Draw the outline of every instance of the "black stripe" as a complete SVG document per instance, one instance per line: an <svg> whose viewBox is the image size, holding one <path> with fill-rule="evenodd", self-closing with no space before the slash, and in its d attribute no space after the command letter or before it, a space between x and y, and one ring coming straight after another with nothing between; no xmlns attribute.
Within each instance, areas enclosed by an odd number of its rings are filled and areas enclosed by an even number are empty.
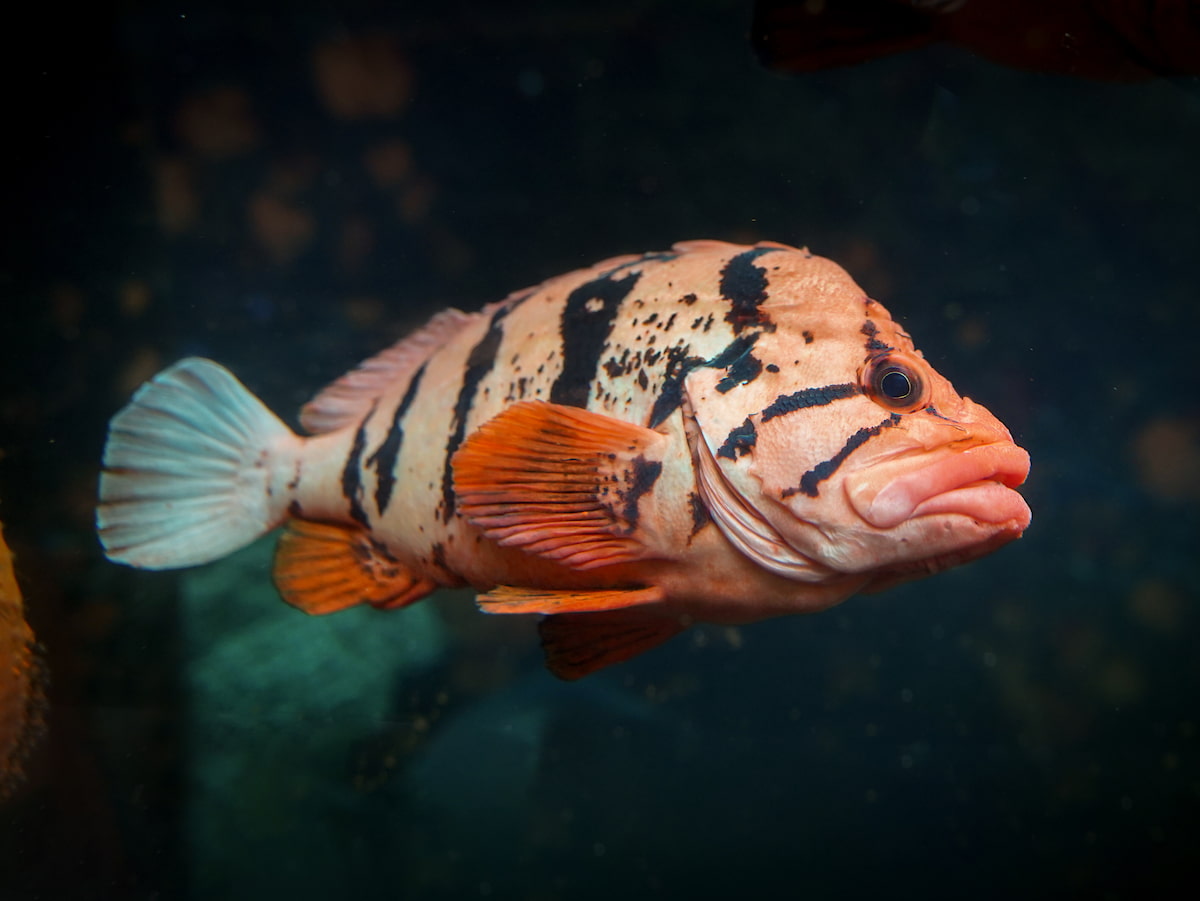
<svg viewBox="0 0 1200 901"><path fill-rule="evenodd" d="M663 376L659 390L659 394L652 407L648 424L650 428L655 428L659 425L678 409L682 401L682 392L683 380L694 367L702 362L702 358L688 355L691 345L679 345L668 348L666 352L667 360L663 370Z"/></svg>
<svg viewBox="0 0 1200 901"><path fill-rule="evenodd" d="M592 382L622 302L640 278L640 272L632 272L620 279L602 277L581 285L572 291L565 302L560 321L562 341L562 369L551 387L549 398L551 402L577 407L586 407Z"/></svg>
<svg viewBox="0 0 1200 901"><path fill-rule="evenodd" d="M730 301L731 307L725 318L732 326L736 335L745 327L753 325L773 327L759 306L768 299L766 268L755 266L753 260L775 248L753 248L731 258L721 271L720 290L723 297Z"/></svg>
<svg viewBox="0 0 1200 901"><path fill-rule="evenodd" d="M840 450L831 458L818 464L802 476L799 486L785 489L781 495L785 499L797 493L802 493L809 497L816 497L819 491L818 483L832 476L852 452L886 429L894 426L900 422L900 415L895 413L876 426L863 428L854 433Z"/></svg>
<svg viewBox="0 0 1200 901"><path fill-rule="evenodd" d="M729 383L724 390L734 387L745 375L745 381L749 381L758 375L761 362L748 353L762 333L757 331L736 338L715 356L706 361L702 358L688 355L690 345L674 346L667 349L667 358L659 394L652 408L648 427L655 428L677 410L682 401L683 380L697 366L726 369L730 372L720 383Z"/></svg>
<svg viewBox="0 0 1200 901"><path fill-rule="evenodd" d="M872 320L867 319L864 324L861 330L862 334L867 335L867 340L864 345L869 352L888 351L895 349L889 345L881 341L877 338L878 328Z"/></svg>
<svg viewBox="0 0 1200 901"><path fill-rule="evenodd" d="M716 457L723 457L733 460L750 452L756 444L756 428L748 416L743 424L732 429L729 433L725 441L716 453Z"/></svg>
<svg viewBox="0 0 1200 901"><path fill-rule="evenodd" d="M716 385L717 392L726 393L735 387L753 382L761 372L763 367L761 362L752 353L748 346L746 351L727 367L727 374ZM757 337L759 333L755 332L752 337Z"/></svg>
<svg viewBox="0 0 1200 901"><path fill-rule="evenodd" d="M342 473L341 481L342 493L349 503L351 518L364 526L369 526L368 516L362 504L362 499L364 494L360 464L366 443L366 433L367 425L374 413L377 405L376 401L356 431L351 450Z"/></svg>
<svg viewBox="0 0 1200 901"><path fill-rule="evenodd" d="M692 518L692 528L689 537L689 541L709 522L710 518L706 507L703 501L695 491L689 493L688 500Z"/></svg>
<svg viewBox="0 0 1200 901"><path fill-rule="evenodd" d="M467 421L479 384L494 366L496 354L503 339L503 320L513 308L512 304L497 309L492 315L487 332L472 349L468 357L462 385L458 394L454 408L452 432L446 446L442 490L443 501L442 516L444 522L449 522L455 511L456 501L453 489L453 475L451 459L464 440Z"/></svg>
<svg viewBox="0 0 1200 901"><path fill-rule="evenodd" d="M844 383L803 389L792 394L779 396L761 412L760 422L764 423L777 416L784 415L805 408L824 405L861 394L863 389L856 383Z"/></svg>
<svg viewBox="0 0 1200 901"><path fill-rule="evenodd" d="M404 437L403 420L417 393L428 362L425 362L413 375L404 395L396 409L387 435L376 451L366 460L366 466L375 468L377 485L375 495L377 510L382 515L390 502L396 481L395 466L402 447Z"/></svg>
<svg viewBox="0 0 1200 901"><path fill-rule="evenodd" d="M647 461L643 455L639 455L633 462L632 472L627 476L629 483L628 490L619 495L624 502L623 518L632 527L636 527L639 519L639 503L641 498L652 490L662 471L662 463L657 461Z"/></svg>

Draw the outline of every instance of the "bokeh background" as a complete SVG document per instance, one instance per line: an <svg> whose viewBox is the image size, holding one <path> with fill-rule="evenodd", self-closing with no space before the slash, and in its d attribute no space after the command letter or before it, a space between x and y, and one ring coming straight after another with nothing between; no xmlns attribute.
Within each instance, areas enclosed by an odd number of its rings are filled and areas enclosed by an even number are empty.
<svg viewBox="0 0 1200 901"><path fill-rule="evenodd" d="M29 762L26 785L0 808L0 899L764 897L1164 898L1200 871L1200 675L1195 561L1200 545L1200 414L1195 350L1200 199L1200 87L1196 78L1084 79L1006 66L947 43L809 75L768 71L751 48L752 3L727 0L385 3L130 3L20 11L7 29L0 337L0 515L49 670L48 734ZM447 593L399 614L361 611L313 621L280 604L269 584L270 542L189 573L135 573L102 560L90 523L105 424L139 382L186 353L223 361L288 421L318 388L447 304L470 309L569 268L694 237L802 243L842 263L905 324L935 366L1002 418L1032 455L1032 528L1022 541L970 566L813 616L695 634L584 682L564 686L543 673L532 620L482 617L463 593Z"/></svg>

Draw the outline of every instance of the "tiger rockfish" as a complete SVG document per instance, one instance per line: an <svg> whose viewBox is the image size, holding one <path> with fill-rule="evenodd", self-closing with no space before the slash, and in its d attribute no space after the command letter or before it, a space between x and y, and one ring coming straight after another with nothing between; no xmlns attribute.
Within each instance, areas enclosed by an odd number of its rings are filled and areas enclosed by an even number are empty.
<svg viewBox="0 0 1200 901"><path fill-rule="evenodd" d="M962 396L916 351L908 334L837 265L806 250L764 241L751 247L692 240L665 252L618 257L557 277L470 314L451 309L330 385L303 408L299 420L312 437L296 436L222 366L203 358L185 358L147 382L111 421L99 489L98 532L109 559L152 570L214 561L283 524L273 574L284 600L310 613L330 613L358 603L400 608L443 586L472 586L485 612L547 614L540 627L548 667L560 677L575 678L658 645L696 621L735 624L827 608L857 592L876 590L976 558L1023 534L1031 512L1016 490L1029 470L1029 458L990 411Z"/></svg>

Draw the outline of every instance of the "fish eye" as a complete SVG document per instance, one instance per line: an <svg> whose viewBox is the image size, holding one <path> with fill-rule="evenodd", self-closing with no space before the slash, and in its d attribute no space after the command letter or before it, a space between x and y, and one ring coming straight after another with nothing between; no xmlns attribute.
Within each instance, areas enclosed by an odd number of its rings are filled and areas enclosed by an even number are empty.
<svg viewBox="0 0 1200 901"><path fill-rule="evenodd" d="M915 367L895 355L884 355L869 362L863 378L865 392L883 406L901 412L910 412L923 406L925 402L924 382Z"/></svg>
<svg viewBox="0 0 1200 901"><path fill-rule="evenodd" d="M891 400L900 401L906 400L912 392L912 385L910 380L904 372L898 369L891 369L882 374L879 378L878 383L881 394Z"/></svg>

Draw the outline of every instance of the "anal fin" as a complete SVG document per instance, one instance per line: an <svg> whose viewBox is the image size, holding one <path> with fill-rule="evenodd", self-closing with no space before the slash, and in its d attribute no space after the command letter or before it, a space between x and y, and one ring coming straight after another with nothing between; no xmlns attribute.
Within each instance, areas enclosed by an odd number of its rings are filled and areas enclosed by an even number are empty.
<svg viewBox="0 0 1200 901"><path fill-rule="evenodd" d="M273 575L276 586L285 601L309 614L320 615L332 613L363 602L382 608L401 607L420 599L436 589L436 583L416 576L392 556L364 530L293 518L281 535L276 552Z"/></svg>
<svg viewBox="0 0 1200 901"><path fill-rule="evenodd" d="M630 659L665 642L689 626L685 619L632 609L550 615L539 624L546 666L555 676L568 681L578 679L595 671Z"/></svg>

